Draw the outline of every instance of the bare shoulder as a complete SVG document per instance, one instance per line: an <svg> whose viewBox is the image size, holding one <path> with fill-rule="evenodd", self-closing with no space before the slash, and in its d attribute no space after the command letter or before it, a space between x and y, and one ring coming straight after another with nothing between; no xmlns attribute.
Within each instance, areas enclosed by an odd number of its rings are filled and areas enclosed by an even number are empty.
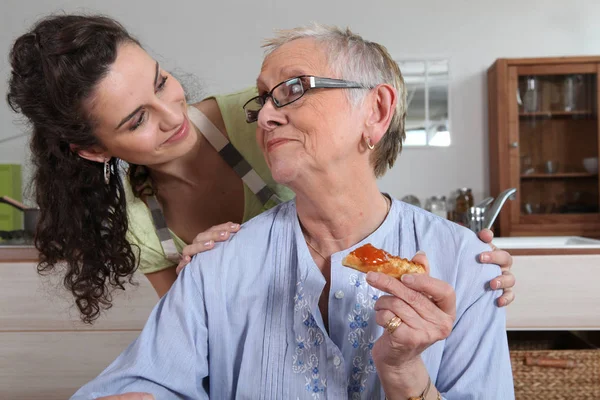
<svg viewBox="0 0 600 400"><path fill-rule="evenodd" d="M227 137L229 137L226 128L222 115L217 102L214 98L209 98L197 103L191 105L206 115L213 124Z"/></svg>
<svg viewBox="0 0 600 400"><path fill-rule="evenodd" d="M166 294L177 278L176 269L177 267L173 266L168 268L155 272L145 274L146 277L150 282L160 298L161 297Z"/></svg>

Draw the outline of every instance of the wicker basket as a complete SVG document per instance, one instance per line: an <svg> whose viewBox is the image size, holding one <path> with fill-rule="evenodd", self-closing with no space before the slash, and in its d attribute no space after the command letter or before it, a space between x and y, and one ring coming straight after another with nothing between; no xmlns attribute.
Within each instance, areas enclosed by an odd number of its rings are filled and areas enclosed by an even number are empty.
<svg viewBox="0 0 600 400"><path fill-rule="evenodd" d="M517 400L541 399L546 400L565 400L569 399L586 400L600 400L600 349L594 349L566 333L544 333L537 340L523 339L522 334L520 339L509 339L511 360L515 387L515 396ZM566 347L576 347L574 349L561 349Z"/></svg>

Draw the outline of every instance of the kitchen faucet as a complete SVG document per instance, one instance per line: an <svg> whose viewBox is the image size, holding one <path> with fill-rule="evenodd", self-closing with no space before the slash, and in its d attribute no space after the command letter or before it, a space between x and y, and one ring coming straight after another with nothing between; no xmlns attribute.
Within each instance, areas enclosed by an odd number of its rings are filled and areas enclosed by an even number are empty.
<svg viewBox="0 0 600 400"><path fill-rule="evenodd" d="M468 213L469 230L470 229L475 232L478 232L483 229L490 229L498 215L505 202L515 194L517 190L516 188L510 188L499 194L495 200L492 196L485 199L480 203L474 207L471 207Z"/></svg>

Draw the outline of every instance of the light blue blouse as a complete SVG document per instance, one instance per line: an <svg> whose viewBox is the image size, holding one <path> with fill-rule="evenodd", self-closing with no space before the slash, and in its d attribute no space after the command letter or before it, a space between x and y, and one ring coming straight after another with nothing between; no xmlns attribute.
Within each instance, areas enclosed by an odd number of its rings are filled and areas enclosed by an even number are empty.
<svg viewBox="0 0 600 400"><path fill-rule="evenodd" d="M422 358L435 385L446 399L514 399L512 376L505 327L505 309L495 306L496 293L486 283L501 272L497 266L477 263L478 254L489 249L471 231L395 199L384 223L366 239L351 248L334 254L331 259L331 289L329 295L329 335L325 330L318 302L325 285L325 279L311 257L298 222L295 204L292 200L250 220L229 241L217 244L215 249L195 256L168 293L156 306L140 336L99 376L76 393L72 399L85 399L133 391L151 392L159 399L258 399L384 399L383 393L371 355L372 346L384 330L375 323L374 303L383 293L370 287L365 280L365 275L341 265L342 258L356 247L368 243L409 259L419 250L426 251L431 267L431 275L450 283L456 291L457 317L451 336L424 351Z"/></svg>

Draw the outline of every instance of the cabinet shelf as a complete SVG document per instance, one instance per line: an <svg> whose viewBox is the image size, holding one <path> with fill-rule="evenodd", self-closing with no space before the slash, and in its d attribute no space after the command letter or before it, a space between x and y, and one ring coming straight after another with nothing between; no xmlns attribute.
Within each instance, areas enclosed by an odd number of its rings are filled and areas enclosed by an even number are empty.
<svg viewBox="0 0 600 400"><path fill-rule="evenodd" d="M594 178L598 176L598 174L592 174L585 172L570 172L566 173L555 173L551 174L545 173L534 173L525 175L521 175L521 180L534 179L559 179L582 178Z"/></svg>
<svg viewBox="0 0 600 400"><path fill-rule="evenodd" d="M519 117L524 118L541 118L564 117L596 117L592 110L582 110L580 111L550 111L528 112L519 112Z"/></svg>

